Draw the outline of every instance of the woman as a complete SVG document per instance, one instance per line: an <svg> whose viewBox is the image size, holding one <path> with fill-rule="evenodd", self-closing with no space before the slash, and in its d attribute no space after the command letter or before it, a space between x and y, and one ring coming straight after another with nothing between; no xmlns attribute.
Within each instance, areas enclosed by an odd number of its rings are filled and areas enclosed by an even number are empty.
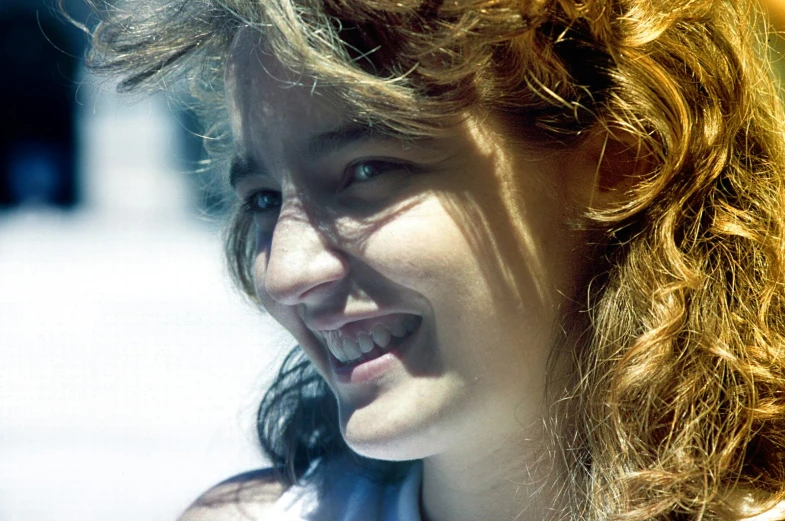
<svg viewBox="0 0 785 521"><path fill-rule="evenodd" d="M785 519L785 399L783 284L785 280L785 168L783 114L748 3L736 0L432 1L177 0L160 7L111 8L94 34L93 69L123 76L123 90L164 87L176 78L189 77L213 126L210 137L239 201L226 241L230 264L238 284L299 341L259 409L260 441L274 469L240 476L204 494L182 519L403 519L439 521L530 519Z"/></svg>

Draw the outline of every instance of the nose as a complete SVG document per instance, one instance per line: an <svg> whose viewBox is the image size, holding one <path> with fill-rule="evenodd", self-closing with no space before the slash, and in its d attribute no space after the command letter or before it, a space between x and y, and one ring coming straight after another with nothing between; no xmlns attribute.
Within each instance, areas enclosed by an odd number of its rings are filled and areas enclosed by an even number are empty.
<svg viewBox="0 0 785 521"><path fill-rule="evenodd" d="M283 208L275 227L267 255L265 266L261 267L263 273L257 272L257 282L260 274L263 278L263 288L270 297L282 304L289 306L323 299L348 274L348 263L343 253L331 245L324 232L319 229L302 209L296 210L291 207Z"/></svg>

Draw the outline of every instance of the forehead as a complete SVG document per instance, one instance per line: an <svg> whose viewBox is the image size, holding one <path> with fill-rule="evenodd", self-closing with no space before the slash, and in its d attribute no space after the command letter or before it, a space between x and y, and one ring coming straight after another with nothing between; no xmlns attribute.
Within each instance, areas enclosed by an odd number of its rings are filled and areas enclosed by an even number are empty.
<svg viewBox="0 0 785 521"><path fill-rule="evenodd" d="M338 101L338 97L328 87L320 85L317 79L302 72L293 71L284 66L266 47L257 30L243 29L238 34L231 47L226 72L227 94L233 132L239 147L251 147L261 139L269 143L271 138L293 142L305 139L310 135L326 132L338 127L350 120L349 110Z"/></svg>

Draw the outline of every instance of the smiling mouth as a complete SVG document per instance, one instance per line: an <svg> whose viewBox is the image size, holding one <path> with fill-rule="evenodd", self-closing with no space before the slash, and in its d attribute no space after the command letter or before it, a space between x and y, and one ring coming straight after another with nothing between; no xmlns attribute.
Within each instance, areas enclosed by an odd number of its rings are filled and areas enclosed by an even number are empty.
<svg viewBox="0 0 785 521"><path fill-rule="evenodd" d="M322 332L327 348L339 366L352 366L381 356L393 350L400 345L418 329L422 321L422 316L408 314L397 315L392 321L388 316L384 320L364 322L368 325L369 329L356 329L352 332L345 331L344 328Z"/></svg>

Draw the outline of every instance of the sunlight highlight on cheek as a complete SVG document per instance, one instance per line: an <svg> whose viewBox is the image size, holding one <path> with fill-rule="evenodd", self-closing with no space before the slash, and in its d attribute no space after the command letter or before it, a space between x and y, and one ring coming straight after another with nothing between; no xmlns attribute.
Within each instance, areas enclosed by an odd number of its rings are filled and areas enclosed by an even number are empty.
<svg viewBox="0 0 785 521"><path fill-rule="evenodd" d="M483 273L488 280L501 280L498 290L509 295L516 303L534 294L543 306L552 299L552 291L546 284L551 278L545 264L543 247L534 240L537 235L538 228L544 225L549 229L559 213L544 195L543 184L543 164L533 161L529 168L523 168L515 159L516 152L526 155L526 151L503 140L500 133L485 119L482 123L470 117L465 124L466 139L477 152L473 175L466 181L468 189L458 193L443 194L444 206L462 230L472 250L484 266Z"/></svg>
<svg viewBox="0 0 785 521"><path fill-rule="evenodd" d="M447 276L451 273L458 273L463 271L458 267L468 261L466 241L457 224L445 208L439 196L431 194L420 199L418 204L398 213L368 236L365 247L364 256L377 271L390 273L389 277L402 284L409 285L415 281L420 285L425 280Z"/></svg>

